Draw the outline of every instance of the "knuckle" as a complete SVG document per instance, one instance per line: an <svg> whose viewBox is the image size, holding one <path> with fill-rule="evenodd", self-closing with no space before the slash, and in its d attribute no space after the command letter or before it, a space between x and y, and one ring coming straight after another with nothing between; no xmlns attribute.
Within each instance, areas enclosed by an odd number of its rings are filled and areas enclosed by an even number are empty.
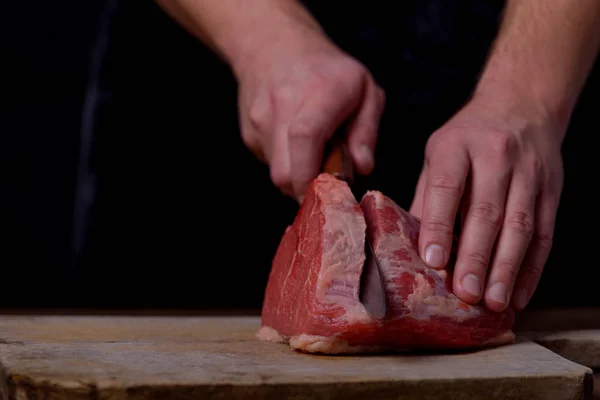
<svg viewBox="0 0 600 400"><path fill-rule="evenodd" d="M534 224L533 217L529 213L523 212L515 212L507 219L506 224L510 229L519 233L525 236L532 237L534 230Z"/></svg>
<svg viewBox="0 0 600 400"><path fill-rule="evenodd" d="M315 129L314 120L310 120L306 118L300 118L291 125L288 130L288 135L290 138L290 140L297 139L303 140L312 138L316 136L320 133L318 129Z"/></svg>
<svg viewBox="0 0 600 400"><path fill-rule="evenodd" d="M473 219L494 227L494 228L499 229L502 223L503 218L503 214L501 210L498 206L493 203L482 201L474 204L471 208L470 212Z"/></svg>
<svg viewBox="0 0 600 400"><path fill-rule="evenodd" d="M435 191L454 196L458 196L462 193L463 187L462 183L458 180L448 175L442 174L437 174L429 177L430 184L429 186Z"/></svg>
<svg viewBox="0 0 600 400"><path fill-rule="evenodd" d="M346 85L345 80L338 76L330 77L328 80L328 77L320 74L317 74L308 79L306 87L311 89L311 91L325 91L340 90Z"/></svg>
<svg viewBox="0 0 600 400"><path fill-rule="evenodd" d="M535 286L539 280L542 275L544 267L544 264L540 263L536 263L534 264L530 264L524 267L524 274L526 274L526 280L530 282L531 285Z"/></svg>
<svg viewBox="0 0 600 400"><path fill-rule="evenodd" d="M499 135L493 140L492 147L493 152L503 159L513 159L518 150L518 142L514 135L509 134L504 135Z"/></svg>
<svg viewBox="0 0 600 400"><path fill-rule="evenodd" d="M357 90L365 80L365 74L359 69L347 69L339 71L331 76L321 78L321 80L318 79L314 82L313 87L315 91L321 91L329 97L333 97L338 101L357 96Z"/></svg>
<svg viewBox="0 0 600 400"><path fill-rule="evenodd" d="M269 118L269 113L266 107L261 104L254 103L248 111L248 118L251 124L256 127L263 130L266 126Z"/></svg>
<svg viewBox="0 0 600 400"><path fill-rule="evenodd" d="M284 103L289 101L293 98L294 94L294 90L288 85L281 85L273 89L272 96L273 100L277 103Z"/></svg>
<svg viewBox="0 0 600 400"><path fill-rule="evenodd" d="M504 260L498 262L494 268L501 272L502 276L506 279L508 279L512 282L519 272L520 266L519 264L513 261L509 260Z"/></svg>
<svg viewBox="0 0 600 400"><path fill-rule="evenodd" d="M429 139L426 144L425 149L425 157L428 161L429 160L433 157L437 150L438 146L438 142L436 133L434 133Z"/></svg>
<svg viewBox="0 0 600 400"><path fill-rule="evenodd" d="M476 267L478 270L483 271L488 268L489 260L489 255L483 252L479 251L470 251L467 256L468 264L471 267Z"/></svg>
<svg viewBox="0 0 600 400"><path fill-rule="evenodd" d="M544 251L549 253L553 245L553 233L548 231L542 231L535 234L535 235L534 239L537 245Z"/></svg>
<svg viewBox="0 0 600 400"><path fill-rule="evenodd" d="M439 130L433 133L427 141L425 147L425 151L424 153L426 161L429 163L433 161L440 155L446 155L450 150L455 148L460 141L460 134L457 130L451 129L453 130Z"/></svg>
<svg viewBox="0 0 600 400"><path fill-rule="evenodd" d="M545 169L542 161L539 157L535 156L530 156L527 162L528 166L527 167L529 173L533 176L537 178L543 178L545 174Z"/></svg>
<svg viewBox="0 0 600 400"><path fill-rule="evenodd" d="M241 132L241 137L242 141L246 147L253 151L258 150L259 146L259 142L252 130L248 129L242 129Z"/></svg>
<svg viewBox="0 0 600 400"><path fill-rule="evenodd" d="M359 61L352 57L348 57L350 58L345 58L342 64L343 67L339 70L342 75L356 80L363 79L374 81L374 79L371 74L369 70Z"/></svg>
<svg viewBox="0 0 600 400"><path fill-rule="evenodd" d="M243 142L246 147L252 150L254 150L257 146L256 147L256 142L251 134L247 133L246 131L242 131L241 136Z"/></svg>
<svg viewBox="0 0 600 400"><path fill-rule="evenodd" d="M441 234L446 236L450 238L453 232L453 226L447 221L442 220L442 219L435 216L431 216L422 222L422 223L427 230Z"/></svg>

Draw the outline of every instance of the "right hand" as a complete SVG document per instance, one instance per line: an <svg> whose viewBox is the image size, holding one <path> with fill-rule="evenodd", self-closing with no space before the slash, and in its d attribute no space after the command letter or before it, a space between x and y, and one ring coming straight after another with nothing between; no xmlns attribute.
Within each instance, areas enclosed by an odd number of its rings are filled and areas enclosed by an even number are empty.
<svg viewBox="0 0 600 400"><path fill-rule="evenodd" d="M281 33L275 43L267 44L246 63L241 71L236 71L239 84L239 111L242 138L247 147L261 160L269 165L272 182L284 193L301 202L309 184L320 172L324 149L327 142L341 125L347 122L347 142L355 170L362 175L369 174L374 167L374 153L381 115L385 105L385 94L364 66L331 43L322 32L303 26L297 34Z"/></svg>

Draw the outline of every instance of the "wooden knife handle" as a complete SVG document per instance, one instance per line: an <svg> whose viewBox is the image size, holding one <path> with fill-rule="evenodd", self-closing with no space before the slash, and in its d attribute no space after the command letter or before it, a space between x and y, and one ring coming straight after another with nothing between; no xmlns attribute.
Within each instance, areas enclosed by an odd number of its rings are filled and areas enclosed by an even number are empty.
<svg viewBox="0 0 600 400"><path fill-rule="evenodd" d="M354 176L352 160L349 153L347 146L343 140L339 139L333 139L329 147L330 147L323 164L323 172L329 173L337 178L345 181L350 185L353 181Z"/></svg>

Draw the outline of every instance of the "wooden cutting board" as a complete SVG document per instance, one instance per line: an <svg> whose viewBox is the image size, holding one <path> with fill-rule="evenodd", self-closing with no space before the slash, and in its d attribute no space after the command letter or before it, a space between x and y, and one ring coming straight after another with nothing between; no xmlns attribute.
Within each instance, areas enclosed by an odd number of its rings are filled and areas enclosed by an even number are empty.
<svg viewBox="0 0 600 400"><path fill-rule="evenodd" d="M600 400L600 308L593 308L573 308L534 310L523 312L518 315L516 327L520 334L560 355L565 358L582 365L592 368L595 372L594 379L594 400Z"/></svg>
<svg viewBox="0 0 600 400"><path fill-rule="evenodd" d="M595 370L600 370L600 329L590 329L588 330L579 330L552 332L532 332L526 333L526 337L547 348L563 357L582 365L589 367Z"/></svg>
<svg viewBox="0 0 600 400"><path fill-rule="evenodd" d="M582 365L589 367L595 372L594 379L594 400L600 400L600 329L582 329L578 330L572 330L541 332L532 332L524 333L528 338L545 347L557 354L567 359Z"/></svg>
<svg viewBox="0 0 600 400"><path fill-rule="evenodd" d="M287 346L257 341L254 335L259 327L259 319L254 317L42 317L7 316L0 319L0 394L3 399L111 399L291 399L487 399L591 399L592 381L591 370L563 358L543 347L525 340L514 345L468 354L440 355L320 356L302 354L291 351Z"/></svg>
<svg viewBox="0 0 600 400"><path fill-rule="evenodd" d="M518 317L516 328L519 334L537 343L570 360L593 369L600 370L600 308L572 309L557 309L537 310L521 313Z"/></svg>

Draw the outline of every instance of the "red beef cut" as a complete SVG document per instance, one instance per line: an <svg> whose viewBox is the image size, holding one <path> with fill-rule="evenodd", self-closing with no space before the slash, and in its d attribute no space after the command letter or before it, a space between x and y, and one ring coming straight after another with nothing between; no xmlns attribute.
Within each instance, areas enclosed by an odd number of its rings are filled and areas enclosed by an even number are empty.
<svg viewBox="0 0 600 400"><path fill-rule="evenodd" d="M347 184L328 174L321 174L312 182L293 224L286 229L273 261L262 310L262 326L257 335L261 340L289 343L292 348L306 352L325 353L359 353L429 349L455 349L478 348L510 343L515 340L511 328L514 322L514 312L510 309L502 313L494 313L481 306L472 306L458 299L451 291L451 277L446 270L438 271L428 268L419 257L417 243L420 221L377 190L366 193L359 206ZM365 260L365 237L367 233L382 270L386 288L387 314L383 319L376 319L370 315L359 300L360 280Z"/></svg>

